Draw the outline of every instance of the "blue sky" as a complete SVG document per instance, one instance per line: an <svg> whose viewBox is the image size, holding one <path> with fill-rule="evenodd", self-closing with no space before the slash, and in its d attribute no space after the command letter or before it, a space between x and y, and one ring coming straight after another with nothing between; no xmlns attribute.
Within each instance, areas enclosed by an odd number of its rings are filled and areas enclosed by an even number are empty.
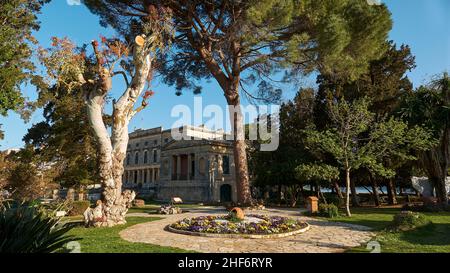
<svg viewBox="0 0 450 273"><path fill-rule="evenodd" d="M394 25L389 37L398 44L408 44L412 48L412 52L416 57L417 68L408 74L415 86L425 83L427 79L450 68L450 1L446 0L384 0L392 13ZM102 28L98 23L98 18L90 13L83 5L69 5L68 2L77 2L73 0L54 0L46 6L39 17L41 21L41 29L36 33L36 37L43 47L48 47L52 36L63 37L67 36L77 44L87 43L93 39L98 39L99 35L109 36L114 34L113 30ZM181 96L175 96L175 89L156 82L152 87L156 92L148 107L134 118L130 125L130 130L137 128L150 128L160 126L169 128L178 119L171 116L171 111L173 106L178 104L193 105L194 95L188 92ZM18 148L23 146L22 137L33 124L42 120L42 111L38 110L33 115L29 123L24 123L17 114L11 112L8 117L0 117L0 122L5 133L5 139L0 142L0 149ZM204 83L204 92L202 93L203 105L216 104L223 106L226 104L221 91L217 84L212 80ZM25 96L35 100L36 94L32 86L25 86L24 90ZM287 87L284 91L284 98L288 99L294 96L296 90ZM116 81L113 95L118 95L123 89L123 85ZM304 85L310 86L314 84L314 79L304 79Z"/></svg>

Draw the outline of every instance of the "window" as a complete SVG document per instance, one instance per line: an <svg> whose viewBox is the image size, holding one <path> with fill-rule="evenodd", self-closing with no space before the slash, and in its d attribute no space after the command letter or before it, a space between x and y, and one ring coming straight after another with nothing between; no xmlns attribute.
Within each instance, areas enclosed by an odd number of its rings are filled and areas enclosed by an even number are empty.
<svg viewBox="0 0 450 273"><path fill-rule="evenodd" d="M191 178L194 178L195 176L195 155L193 154L191 154L191 167L190 174Z"/></svg>
<svg viewBox="0 0 450 273"><path fill-rule="evenodd" d="M206 163L204 158L203 157L199 159L199 173L203 175L205 174L206 168Z"/></svg>
<svg viewBox="0 0 450 273"><path fill-rule="evenodd" d="M230 174L230 167L229 156L223 156L222 165L223 173L226 174Z"/></svg>
<svg viewBox="0 0 450 273"><path fill-rule="evenodd" d="M139 147L139 143L136 143L136 147Z"/></svg>
<svg viewBox="0 0 450 273"><path fill-rule="evenodd" d="M136 152L135 157L135 161L134 163L135 165L139 164L139 152Z"/></svg>
<svg viewBox="0 0 450 273"><path fill-rule="evenodd" d="M164 141L166 143L168 143L169 139L167 138L165 138Z"/></svg>
<svg viewBox="0 0 450 273"><path fill-rule="evenodd" d="M138 170L134 171L134 184L138 183L137 182L138 176L138 172L136 171Z"/></svg>
<svg viewBox="0 0 450 273"><path fill-rule="evenodd" d="M144 174L144 183L147 183L147 172L145 169Z"/></svg>
<svg viewBox="0 0 450 273"><path fill-rule="evenodd" d="M130 154L127 154L126 163L126 165L130 165L130 159L131 161Z"/></svg>
<svg viewBox="0 0 450 273"><path fill-rule="evenodd" d="M148 153L146 150L144 153L144 164L147 164L148 162Z"/></svg>
<svg viewBox="0 0 450 273"><path fill-rule="evenodd" d="M157 144L157 140L153 140L155 141L153 143L155 147Z"/></svg>
<svg viewBox="0 0 450 273"><path fill-rule="evenodd" d="M157 162L157 150L153 150L153 162Z"/></svg>
<svg viewBox="0 0 450 273"><path fill-rule="evenodd" d="M144 145L147 146L148 146L148 141L145 141Z"/></svg>

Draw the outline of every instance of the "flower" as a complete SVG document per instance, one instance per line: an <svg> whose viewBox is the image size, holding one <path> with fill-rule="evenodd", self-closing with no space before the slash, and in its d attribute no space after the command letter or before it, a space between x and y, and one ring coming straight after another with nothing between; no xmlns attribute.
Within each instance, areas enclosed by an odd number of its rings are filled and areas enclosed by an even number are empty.
<svg viewBox="0 0 450 273"><path fill-rule="evenodd" d="M259 222L235 222L229 221L229 217L226 215L221 215L217 216L203 216L192 218L187 218L174 223L170 227L177 229L197 232L231 234L272 234L288 232L304 227L304 223L300 221L285 217L261 215L248 215L248 216L261 219Z"/></svg>

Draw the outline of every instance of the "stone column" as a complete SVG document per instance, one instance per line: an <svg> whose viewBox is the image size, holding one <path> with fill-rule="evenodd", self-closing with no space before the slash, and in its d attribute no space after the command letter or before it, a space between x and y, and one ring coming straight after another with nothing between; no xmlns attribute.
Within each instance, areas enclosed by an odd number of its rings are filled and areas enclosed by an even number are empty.
<svg viewBox="0 0 450 273"><path fill-rule="evenodd" d="M218 158L217 161L217 179L218 179L222 180L223 178L223 160L222 155L218 155L217 158Z"/></svg>
<svg viewBox="0 0 450 273"><path fill-rule="evenodd" d="M180 180L181 176L181 156L179 155L177 155L177 180Z"/></svg>

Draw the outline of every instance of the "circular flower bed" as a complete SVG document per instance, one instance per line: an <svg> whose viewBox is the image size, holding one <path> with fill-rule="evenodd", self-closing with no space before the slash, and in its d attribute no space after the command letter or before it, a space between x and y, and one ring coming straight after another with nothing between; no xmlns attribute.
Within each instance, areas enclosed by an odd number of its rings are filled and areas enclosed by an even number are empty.
<svg viewBox="0 0 450 273"><path fill-rule="evenodd" d="M208 216L204 216L192 218L186 218L176 222L168 226L169 231L185 234L215 237L222 237L220 236L208 236L211 235L237 235L235 236L224 236L228 237L267 238L287 236L306 231L309 227L308 223L290 218L277 216L257 215L250 214L245 216L244 220L238 220L230 215Z"/></svg>

